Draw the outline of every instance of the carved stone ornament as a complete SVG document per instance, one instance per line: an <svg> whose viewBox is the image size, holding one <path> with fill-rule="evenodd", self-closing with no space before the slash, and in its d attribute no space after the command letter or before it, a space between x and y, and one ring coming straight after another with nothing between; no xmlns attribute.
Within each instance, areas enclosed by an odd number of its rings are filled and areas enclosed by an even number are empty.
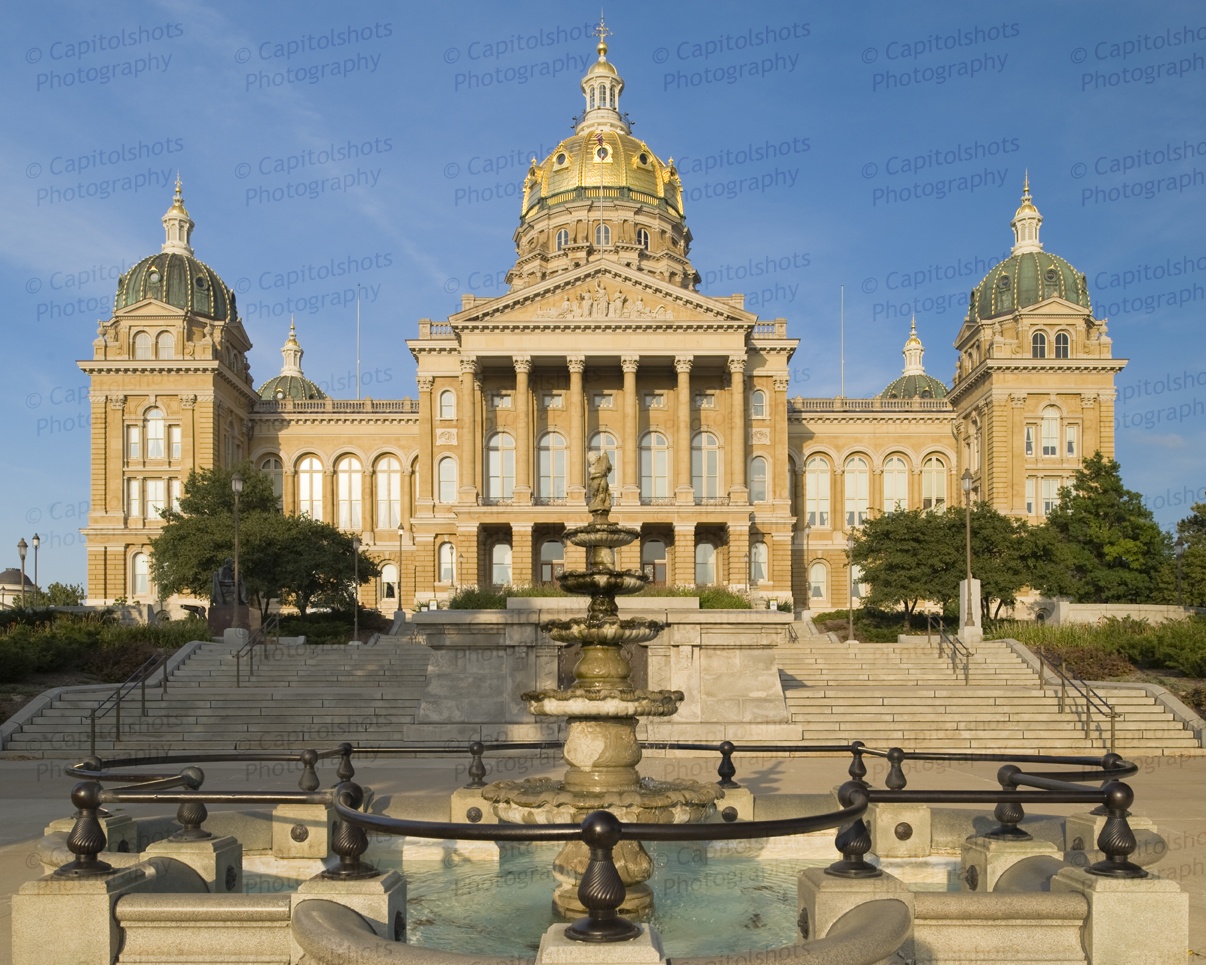
<svg viewBox="0 0 1206 965"><path fill-rule="evenodd" d="M453 428L447 428L438 430L436 437L436 445L444 445L453 446L457 445L457 430Z"/></svg>
<svg viewBox="0 0 1206 965"><path fill-rule="evenodd" d="M641 294L633 300L618 285L609 290L599 278L594 283L574 292L563 292L559 303L554 297L549 303L537 309L535 314L537 319L560 319L583 318L597 319L612 318L674 320L673 312L664 304L646 305Z"/></svg>
<svg viewBox="0 0 1206 965"><path fill-rule="evenodd" d="M771 440L770 434L770 430L765 428L756 428L750 431L750 437L751 443L756 445L761 444L770 444Z"/></svg>

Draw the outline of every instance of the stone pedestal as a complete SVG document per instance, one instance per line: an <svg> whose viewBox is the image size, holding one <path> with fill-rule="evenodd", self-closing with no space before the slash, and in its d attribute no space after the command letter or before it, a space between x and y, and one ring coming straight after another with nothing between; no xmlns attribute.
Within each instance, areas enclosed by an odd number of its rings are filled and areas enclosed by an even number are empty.
<svg viewBox="0 0 1206 965"><path fill-rule="evenodd" d="M149 856L160 855L174 859L194 869L205 881L210 892L216 894L237 894L242 892L242 844L231 835L191 841L179 841L165 840L152 843L142 854Z"/></svg>
<svg viewBox="0 0 1206 965"><path fill-rule="evenodd" d="M61 965L68 962L91 962L106 963L115 961L120 950L121 934L114 917L113 909L118 899L141 888L146 876L140 868L129 868L104 876L74 879L50 875L23 885L12 899L12 960L27 965Z"/></svg>
<svg viewBox="0 0 1206 965"><path fill-rule="evenodd" d="M995 839L977 835L967 838L962 849L962 858L964 890L983 894L993 891L999 878L1011 867L1024 859L1041 855L1062 858L1062 853L1050 842L1037 840Z"/></svg>
<svg viewBox="0 0 1206 965"><path fill-rule="evenodd" d="M824 938L836 921L848 912L867 901L885 898L897 899L906 904L912 917L914 906L914 895L902 881L886 873L874 878L849 879L828 875L822 868L808 868L800 874L797 887L800 913L801 937L806 940Z"/></svg>
<svg viewBox="0 0 1206 965"><path fill-rule="evenodd" d="M968 603L969 592L966 578L959 583L959 630L958 635L961 641L966 644L982 643L983 635L981 619L980 602L981 582L973 577L971 581L970 601L971 605L969 610Z"/></svg>
<svg viewBox="0 0 1206 965"><path fill-rule="evenodd" d="M1096 876L1077 868L1064 868L1051 879L1051 892L1075 892L1083 895L1089 903L1089 912L1082 932L1085 951L1089 961L1096 963L1142 962L1147 965L1184 965L1188 946L1188 895L1174 882L1154 875L1141 879L1124 879Z"/></svg>
<svg viewBox="0 0 1206 965"><path fill-rule="evenodd" d="M356 912L368 922L378 936L391 941L404 941L406 927L406 909L407 889L405 879L396 872L391 871L373 878L346 881L330 880L316 876L302 883L292 897L291 908L295 910L300 903L310 899L322 899L338 903ZM292 961L301 961L303 957L302 949L294 941Z"/></svg>
<svg viewBox="0 0 1206 965"><path fill-rule="evenodd" d="M641 934L628 941L608 944L590 944L572 940L565 936L566 924L557 924L550 927L542 936L535 965L663 965L667 962L659 934L648 924L641 925Z"/></svg>
<svg viewBox="0 0 1206 965"><path fill-rule="evenodd" d="M222 636L227 629L242 629L249 630L259 628L258 610L252 611L247 604L237 605L221 605L215 604L210 606L207 613L207 620L212 636ZM252 612L255 613L256 625L252 626Z"/></svg>
<svg viewBox="0 0 1206 965"><path fill-rule="evenodd" d="M872 852L881 858L929 857L931 850L931 820L929 807L924 805L890 804L870 804L865 819L870 828L872 839Z"/></svg>
<svg viewBox="0 0 1206 965"><path fill-rule="evenodd" d="M730 808L735 809L737 816L736 821L755 821L755 797L747 787L723 788L723 798L716 803L717 812L708 820L724 822L724 812Z"/></svg>
<svg viewBox="0 0 1206 965"><path fill-rule="evenodd" d="M276 806L273 811L272 828L272 854L279 858L311 858L324 859L331 854L330 845L333 819L330 808L323 805L286 804Z"/></svg>

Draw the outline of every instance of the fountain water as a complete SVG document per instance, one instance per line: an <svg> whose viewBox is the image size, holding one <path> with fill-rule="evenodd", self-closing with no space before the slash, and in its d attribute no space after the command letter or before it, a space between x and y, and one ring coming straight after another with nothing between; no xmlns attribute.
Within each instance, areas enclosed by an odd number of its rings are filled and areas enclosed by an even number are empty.
<svg viewBox="0 0 1206 965"><path fill-rule="evenodd" d="M616 570L615 550L636 540L640 533L610 521L611 496L607 478L612 466L605 451L589 454L591 523L566 531L566 540L586 549L587 570L564 573L558 580L565 591L591 597L586 617L546 622L541 628L553 639L564 644L581 643L582 653L574 671L575 681L569 689L535 691L522 694L534 716L567 718L563 756L568 767L562 780L542 779L497 782L483 789L483 796L494 803L499 819L516 823L552 823L579 822L592 811L607 809L625 821L660 823L697 823L715 812L715 800L724 794L719 787L686 780L656 781L640 777L637 767L642 755L636 732L638 718L673 716L684 698L683 691L634 689L630 682L630 665L622 648L649 642L663 630L665 625L649 619L619 619L616 596L640 592L649 580L641 572ZM640 841L619 841L614 860L627 890L621 913L646 917L653 908L653 892L646 883L654 866ZM578 882L589 860L589 851L581 841L568 842L553 863L558 884L553 897L554 908L565 917L576 917L586 912L577 895Z"/></svg>

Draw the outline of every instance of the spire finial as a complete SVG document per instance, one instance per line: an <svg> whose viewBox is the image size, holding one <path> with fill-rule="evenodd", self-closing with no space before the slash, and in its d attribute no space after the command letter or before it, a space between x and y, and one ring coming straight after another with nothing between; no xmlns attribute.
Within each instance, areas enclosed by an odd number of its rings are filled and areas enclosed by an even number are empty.
<svg viewBox="0 0 1206 965"><path fill-rule="evenodd" d="M599 61L605 61L608 48L605 39L607 36L612 35L613 31L608 30L605 25L602 9L601 11L599 24L594 31L599 40L597 49L599 54Z"/></svg>
<svg viewBox="0 0 1206 965"><path fill-rule="evenodd" d="M192 257L193 253L190 243L191 231L195 225L183 204L182 191L182 181L178 170L175 185L175 191L172 204L162 219L166 236L162 251L173 252Z"/></svg>

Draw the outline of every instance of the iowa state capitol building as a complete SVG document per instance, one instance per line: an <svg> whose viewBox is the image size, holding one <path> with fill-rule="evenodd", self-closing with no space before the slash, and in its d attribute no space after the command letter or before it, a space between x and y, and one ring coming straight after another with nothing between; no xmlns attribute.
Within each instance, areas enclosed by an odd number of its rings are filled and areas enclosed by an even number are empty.
<svg viewBox="0 0 1206 965"><path fill-rule="evenodd" d="M497 297L463 296L461 310L442 321L421 320L408 346L417 361L417 400L332 400L302 374L302 347L290 328L280 374L256 388L246 356L251 346L230 288L195 255L180 188L163 220L167 241L120 278L112 319L100 323L92 358L79 364L91 379L91 509L86 528L89 602L158 599L149 575L150 544L190 470L250 461L273 476L285 512L310 514L357 534L382 567L381 579L361 589L364 603L387 611L450 596L459 585L549 582L562 567L583 568L582 550L561 544L563 528L586 523L586 454L606 449L612 464L613 520L642 534L616 561L671 584L722 584L815 609L843 607L848 601L847 534L873 512L940 507L961 499L960 475L970 468L976 497L1007 513L1040 520L1088 453L1114 454L1114 378L1126 361L1113 358L1104 320L1094 318L1084 275L1039 243L1040 216L1026 187L1013 220L1014 248L972 291L967 316L955 339L959 359L952 388L925 373L916 330L905 341L903 374L874 399L789 399L789 361L797 347L784 319L762 319L743 308L743 296L711 297L699 294L677 170L632 133L619 104L624 85L602 42L581 84L586 105L573 134L527 172L508 293Z"/></svg>

